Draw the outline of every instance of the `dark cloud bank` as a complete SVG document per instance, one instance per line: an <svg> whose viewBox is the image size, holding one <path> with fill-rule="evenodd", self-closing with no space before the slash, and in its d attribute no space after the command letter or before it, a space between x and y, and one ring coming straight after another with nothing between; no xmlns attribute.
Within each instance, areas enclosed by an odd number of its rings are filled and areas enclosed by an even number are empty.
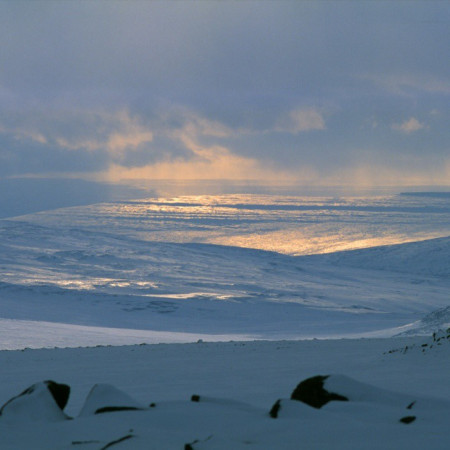
<svg viewBox="0 0 450 450"><path fill-rule="evenodd" d="M263 2L156 2L134 1L59 2L48 1L18 2L9 1L0 3L0 160L1 198L13 199L20 192L35 192L32 183L45 184L22 177L87 179L115 183L151 183L160 178L203 178L251 180L281 180L304 185L341 184L357 186L391 184L408 185L447 184L450 177L450 64L448 58L450 5L446 2L299 1ZM52 181L41 191L59 206L61 197L88 196L90 200L108 198L110 188L67 180L67 188L51 189ZM11 177L21 177L22 181L4 181ZM15 203L11 200L1 200L3 205Z"/></svg>

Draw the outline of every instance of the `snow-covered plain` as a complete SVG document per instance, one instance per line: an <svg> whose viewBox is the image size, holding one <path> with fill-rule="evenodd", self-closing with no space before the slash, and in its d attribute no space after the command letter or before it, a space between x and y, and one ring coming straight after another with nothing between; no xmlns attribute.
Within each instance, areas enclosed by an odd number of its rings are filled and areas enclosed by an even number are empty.
<svg viewBox="0 0 450 450"><path fill-rule="evenodd" d="M197 340L292 339L317 337L392 336L431 313L449 306L450 244L450 196L399 196L365 198L328 198L240 195L225 195L140 200L61 209L0 221L0 348L12 348L156 342L192 342Z"/></svg>
<svg viewBox="0 0 450 450"><path fill-rule="evenodd" d="M236 448L447 448L449 440L450 370L450 343L445 332L439 342L430 337L434 331L450 327L450 196L445 193L356 198L265 196L245 195L199 196L119 202L56 210L0 220L0 377L0 406L36 382L49 379L72 386L66 413L75 420L67 420L43 384L5 406L0 416L0 448L48 449L165 448L223 449ZM307 377L340 373L325 380L323 388L349 398L347 402L333 401L318 409L288 398L298 383ZM138 403L143 409L93 414L103 407L135 407ZM278 398L281 406L276 419L268 413ZM190 401L193 394L200 395L200 401Z"/></svg>

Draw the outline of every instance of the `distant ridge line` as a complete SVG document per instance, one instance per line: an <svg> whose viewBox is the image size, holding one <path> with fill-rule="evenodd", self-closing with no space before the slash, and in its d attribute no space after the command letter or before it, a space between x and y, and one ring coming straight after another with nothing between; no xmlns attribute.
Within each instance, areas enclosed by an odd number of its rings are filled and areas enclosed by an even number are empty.
<svg viewBox="0 0 450 450"><path fill-rule="evenodd" d="M431 191L426 191L420 192L403 192L398 195L405 196L410 196L429 197L450 198L450 190L449 192Z"/></svg>

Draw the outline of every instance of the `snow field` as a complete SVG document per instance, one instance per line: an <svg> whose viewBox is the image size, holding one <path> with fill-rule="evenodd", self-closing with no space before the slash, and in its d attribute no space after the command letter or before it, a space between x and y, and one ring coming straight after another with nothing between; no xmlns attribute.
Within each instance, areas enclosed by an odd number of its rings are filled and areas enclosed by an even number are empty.
<svg viewBox="0 0 450 450"><path fill-rule="evenodd" d="M411 196L341 199L233 195L155 199L64 209L0 221L0 350L0 449L71 449L279 449L446 449L450 440L449 428L450 386L448 380L450 361L448 331L430 335L438 329L450 326L449 304L450 278L449 196ZM290 398L295 386L310 378L322 381L321 389L342 399L317 408ZM72 391L63 412L57 406L44 379L69 385ZM276 418L269 414L277 404Z"/></svg>
<svg viewBox="0 0 450 450"><path fill-rule="evenodd" d="M390 448L394 449L447 448L449 438L448 415L450 396L448 377L450 366L450 343L446 337L437 342L430 338L412 338L279 341L142 345L138 346L0 351L0 402L4 403L38 380L51 379L71 386L71 394L65 411L74 420L37 420L15 414L14 423L0 415L0 445L2 449L32 448L37 449L100 449L113 442L127 438L112 445L118 449L183 449L187 443L194 449L256 448L261 449L298 449L300 444L309 448ZM349 401L332 401L318 409L288 398L300 381L319 374L330 375L323 388L347 396ZM93 415L96 409L108 406L142 406L145 410L107 412ZM270 418L269 411L277 399L282 399L277 419ZM400 418L415 416L411 424L401 423ZM190 401L193 394L200 396L197 401Z"/></svg>

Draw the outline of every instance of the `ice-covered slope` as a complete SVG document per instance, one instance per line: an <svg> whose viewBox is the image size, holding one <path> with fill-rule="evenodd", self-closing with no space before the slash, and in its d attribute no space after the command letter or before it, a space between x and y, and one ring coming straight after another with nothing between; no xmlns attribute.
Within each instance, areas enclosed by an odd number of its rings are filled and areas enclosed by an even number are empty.
<svg viewBox="0 0 450 450"><path fill-rule="evenodd" d="M401 241L443 233L448 227L448 206L443 199L406 201L395 199L338 200L224 196L217 199L208 197L158 201L126 202L60 210L0 221L0 317L3 321L0 344L4 348L48 345L53 340L58 345L79 345L113 342L133 343L142 338L143 342L208 339L294 338L351 336L364 334L391 335L398 333L397 328L416 322L426 315L449 305L449 238L315 256L296 256L307 240L309 249L334 249L344 243L346 248L363 244L360 237L366 236L365 245L395 238ZM41 330L33 340L27 329ZM234 245L218 245L216 241L225 241ZM281 252L265 251L272 246ZM399 229L410 232L400 237ZM24 336L30 336L30 343L26 344ZM252 241L257 248L247 248ZM292 251L283 253L289 244ZM47 327L39 322L54 323ZM248 237L240 248L244 236Z"/></svg>
<svg viewBox="0 0 450 450"><path fill-rule="evenodd" d="M398 331L399 331L398 335L419 335L417 334L425 335L430 334L440 329L448 329L450 326L450 306L448 306L434 311L428 314L419 320L405 326L399 328Z"/></svg>
<svg viewBox="0 0 450 450"><path fill-rule="evenodd" d="M355 334L391 328L411 322L434 310L448 305L448 279L423 277L413 274L349 268L317 259L295 257L257 250L202 244L181 244L144 241L98 233L94 235L74 230L66 235L53 237L51 229L33 229L33 225L17 223L7 231L14 234L14 246L3 243L2 262L4 269L0 286L2 318L59 322L89 326L127 328L200 334L225 334L269 338L319 337ZM28 234L37 238L37 246ZM409 255L408 244L402 247Z"/></svg>
<svg viewBox="0 0 450 450"><path fill-rule="evenodd" d="M312 258L317 258L322 261L339 266L370 269L392 272L398 272L412 274L422 277L429 276L446 278L450 278L450 237L441 238L416 242L400 245L381 246L367 249L339 252Z"/></svg>

